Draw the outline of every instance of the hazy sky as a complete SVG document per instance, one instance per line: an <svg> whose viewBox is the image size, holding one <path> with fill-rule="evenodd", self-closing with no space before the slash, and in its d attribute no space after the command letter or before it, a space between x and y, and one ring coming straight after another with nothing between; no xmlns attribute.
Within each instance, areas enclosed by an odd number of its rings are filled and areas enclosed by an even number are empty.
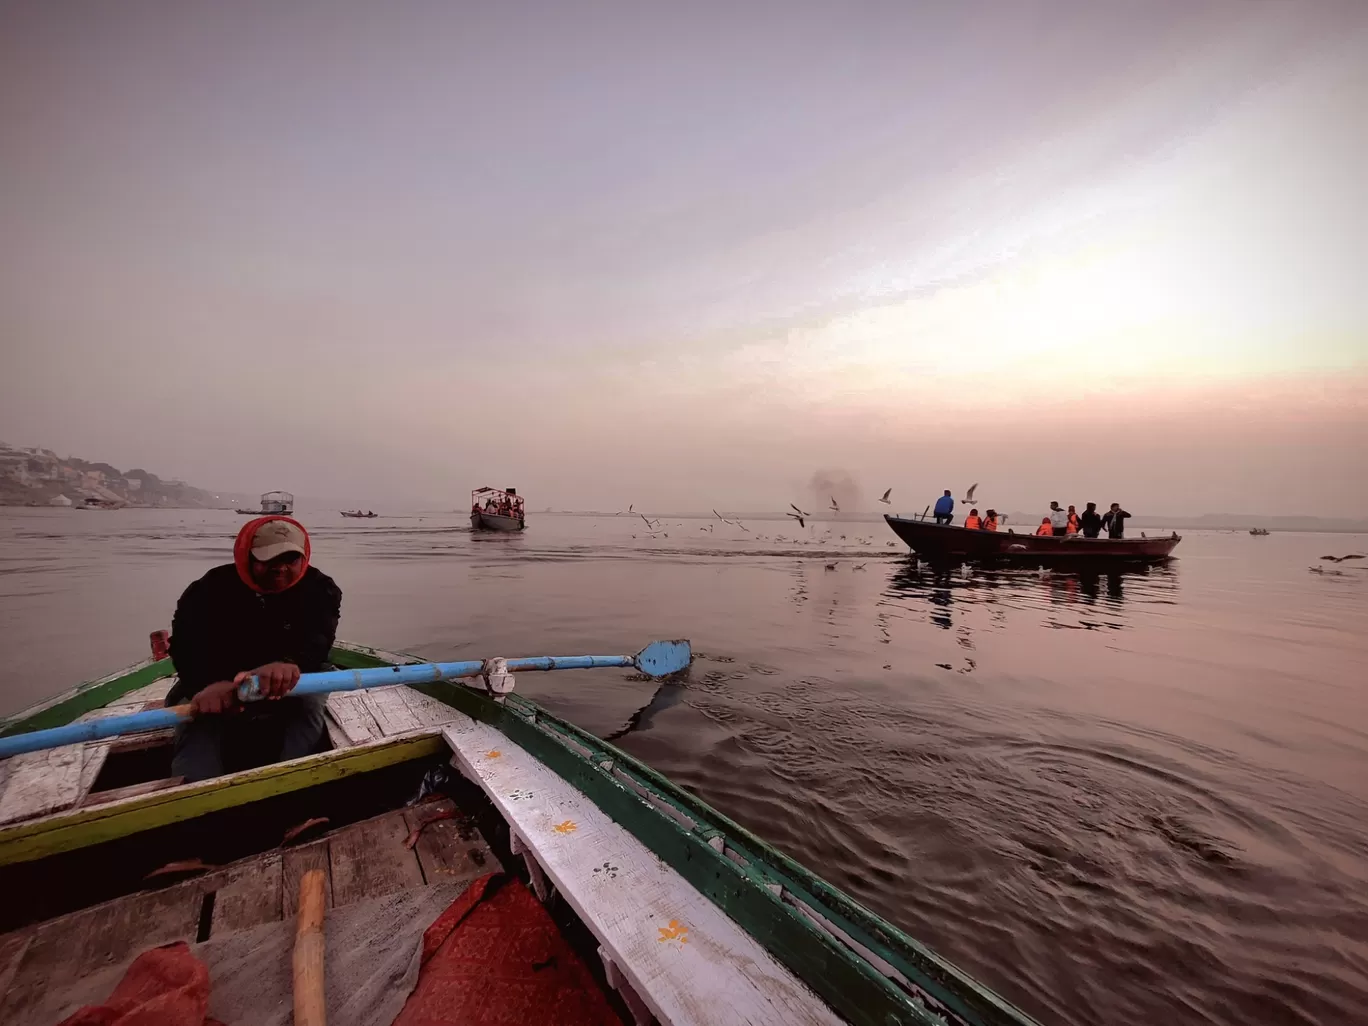
<svg viewBox="0 0 1368 1026"><path fill-rule="evenodd" d="M1119 498L1134 512L1363 513L1368 494L1368 2L1168 2L811 4L194 2L9 2L0 9L0 438L228 489L458 503L479 484L515 484L539 506L772 509L803 496L817 470L848 474L871 500L887 486L919 508L942 488L982 481L1000 509Z"/></svg>

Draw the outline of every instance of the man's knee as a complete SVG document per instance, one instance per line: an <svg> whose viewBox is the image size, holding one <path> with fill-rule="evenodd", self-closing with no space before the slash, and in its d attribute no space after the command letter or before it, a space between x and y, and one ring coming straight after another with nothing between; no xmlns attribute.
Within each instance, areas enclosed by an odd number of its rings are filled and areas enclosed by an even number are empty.
<svg viewBox="0 0 1368 1026"><path fill-rule="evenodd" d="M222 730L211 718L204 718L180 724L175 730L172 763L172 775L183 777L191 783L222 776L225 772Z"/></svg>

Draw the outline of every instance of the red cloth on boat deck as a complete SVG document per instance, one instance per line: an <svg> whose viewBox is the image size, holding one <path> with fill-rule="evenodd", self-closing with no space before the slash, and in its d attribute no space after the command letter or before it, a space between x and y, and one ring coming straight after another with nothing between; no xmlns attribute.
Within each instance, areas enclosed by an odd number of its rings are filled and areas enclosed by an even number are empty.
<svg viewBox="0 0 1368 1026"><path fill-rule="evenodd" d="M425 932L419 981L393 1026L517 1026L542 1022L565 1026L623 1026L587 968L563 938L547 912L519 880L492 873L476 881L431 924Z"/></svg>
<svg viewBox="0 0 1368 1026"><path fill-rule="evenodd" d="M185 941L145 951L136 958L103 1005L83 1007L64 1020L59 1026L222 1026L217 1020L207 1018L210 984L207 966L191 953Z"/></svg>

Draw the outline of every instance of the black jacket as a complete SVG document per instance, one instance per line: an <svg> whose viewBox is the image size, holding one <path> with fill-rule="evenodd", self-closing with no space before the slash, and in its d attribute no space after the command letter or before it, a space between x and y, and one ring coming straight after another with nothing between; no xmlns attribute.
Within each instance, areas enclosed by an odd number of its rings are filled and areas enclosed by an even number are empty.
<svg viewBox="0 0 1368 1026"><path fill-rule="evenodd" d="M186 701L209 684L232 679L235 674L274 661L294 662L304 673L321 671L333 644L340 615L341 591L332 579L311 566L298 583L281 593L257 594L242 581L233 563L214 568L188 587L179 600L173 620L170 653L180 679L168 696L167 705Z"/></svg>
<svg viewBox="0 0 1368 1026"><path fill-rule="evenodd" d="M1080 515L1080 527L1085 538L1097 538L1101 530L1103 519L1101 515L1094 511L1090 512L1086 511Z"/></svg>

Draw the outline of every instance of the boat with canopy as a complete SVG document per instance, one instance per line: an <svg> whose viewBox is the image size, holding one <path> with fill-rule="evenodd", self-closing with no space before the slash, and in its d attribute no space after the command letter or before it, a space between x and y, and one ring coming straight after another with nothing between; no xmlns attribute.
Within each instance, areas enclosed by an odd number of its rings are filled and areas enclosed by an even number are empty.
<svg viewBox="0 0 1368 1026"><path fill-rule="evenodd" d="M486 486L473 490L470 514L472 530L488 530L508 532L525 530L525 505L523 497L519 496L515 488L497 489Z"/></svg>

